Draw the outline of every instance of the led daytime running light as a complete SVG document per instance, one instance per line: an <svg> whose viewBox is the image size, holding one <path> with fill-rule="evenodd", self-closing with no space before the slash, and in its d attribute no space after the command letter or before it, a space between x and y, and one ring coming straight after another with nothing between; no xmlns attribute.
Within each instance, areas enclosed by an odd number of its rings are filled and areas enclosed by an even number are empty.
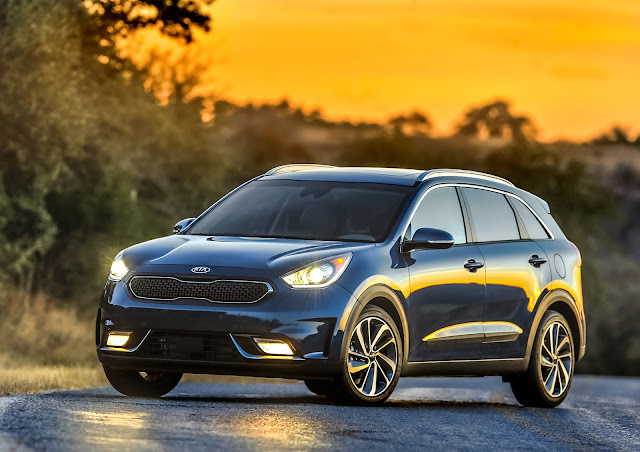
<svg viewBox="0 0 640 452"><path fill-rule="evenodd" d="M290 273L282 277L285 282L293 288L310 287L316 287L320 288L329 286L339 278L346 268L351 259L351 253L337 257L321 260L301 269Z"/></svg>

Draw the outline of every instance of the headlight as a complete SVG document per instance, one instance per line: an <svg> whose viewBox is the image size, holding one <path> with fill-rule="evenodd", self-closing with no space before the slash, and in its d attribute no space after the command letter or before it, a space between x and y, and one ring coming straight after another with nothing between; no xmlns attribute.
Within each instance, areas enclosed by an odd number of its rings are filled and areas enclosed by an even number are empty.
<svg viewBox="0 0 640 452"><path fill-rule="evenodd" d="M121 251L114 259L110 270L109 279L113 281L118 281L122 279L127 273L128 269L123 259L123 252Z"/></svg>
<svg viewBox="0 0 640 452"><path fill-rule="evenodd" d="M335 282L344 271L351 260L352 254L349 253L341 256L320 260L303 268L284 275L282 278L287 284L293 288L302 288L309 287L322 288L327 287Z"/></svg>

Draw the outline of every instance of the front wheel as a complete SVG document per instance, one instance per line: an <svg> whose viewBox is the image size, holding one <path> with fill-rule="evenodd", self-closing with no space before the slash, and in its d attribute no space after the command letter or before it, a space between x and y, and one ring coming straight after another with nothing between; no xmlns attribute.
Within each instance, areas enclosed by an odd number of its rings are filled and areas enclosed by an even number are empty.
<svg viewBox="0 0 640 452"><path fill-rule="evenodd" d="M132 371L134 370L115 369L108 366L103 366L106 377L112 386L120 393L129 396L139 397L158 398L168 393L177 386L182 377L182 373L146 372Z"/></svg>
<svg viewBox="0 0 640 452"><path fill-rule="evenodd" d="M528 370L524 373L512 377L510 384L515 397L524 406L552 408L559 405L566 397L570 388L574 371L575 358L574 345L570 328L565 318L559 312L549 311L542 317L531 353Z"/></svg>
<svg viewBox="0 0 640 452"><path fill-rule="evenodd" d="M335 401L341 403L367 405L374 405L382 403L391 395L398 381L401 371L403 355L402 340L398 329L394 321L387 312L376 306L367 306L360 315L354 328L349 335L342 376L336 380L337 391L329 396Z"/></svg>

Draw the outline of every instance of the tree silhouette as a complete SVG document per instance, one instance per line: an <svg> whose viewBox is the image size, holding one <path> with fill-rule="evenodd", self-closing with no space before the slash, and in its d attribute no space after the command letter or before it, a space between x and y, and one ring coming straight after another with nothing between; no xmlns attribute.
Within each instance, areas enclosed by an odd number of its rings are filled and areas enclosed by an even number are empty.
<svg viewBox="0 0 640 452"><path fill-rule="evenodd" d="M640 134L634 143L633 139L629 135L628 130L620 126L613 126L609 131L592 140L592 143L597 144L640 144Z"/></svg>
<svg viewBox="0 0 640 452"><path fill-rule="evenodd" d="M486 131L489 138L509 138L514 141L524 141L535 136L536 132L531 120L525 116L519 116L511 114L509 102L499 100L480 107L473 108L467 111L463 123L458 126L457 133L462 136L471 137L480 137L482 131Z"/></svg>
<svg viewBox="0 0 640 452"><path fill-rule="evenodd" d="M425 135L429 133L432 128L432 124L429 118L419 111L414 111L406 116L402 115L395 116L388 121L388 126L393 130L395 135L402 135L409 134L414 135L423 134Z"/></svg>
<svg viewBox="0 0 640 452"><path fill-rule="evenodd" d="M207 69L213 65L211 58L207 55L203 55L194 48L190 47L178 47L174 49L165 49L159 46L151 49L146 60L140 65L139 69L146 77L144 84L146 89L151 92L164 104L184 104L194 101L200 102L203 100L198 97L198 87L207 82Z"/></svg>
<svg viewBox="0 0 640 452"><path fill-rule="evenodd" d="M104 32L99 35L113 39L119 36L123 37L136 30L149 27L153 27L168 37L181 39L188 43L193 40L193 28L200 28L206 31L210 30L211 17L203 10L203 5L210 5L215 0L86 0L85 4L92 17Z"/></svg>
<svg viewBox="0 0 640 452"><path fill-rule="evenodd" d="M194 29L198 28L209 32L211 28L211 17L204 7L213 3L214 0L85 0L83 4L88 12L91 20L85 24L82 37L86 40L85 47L95 49L99 60L113 68L118 73L130 65L129 59L119 54L119 41L130 37L135 31L145 29L154 29L164 36L177 40L185 44L191 43L194 39Z"/></svg>

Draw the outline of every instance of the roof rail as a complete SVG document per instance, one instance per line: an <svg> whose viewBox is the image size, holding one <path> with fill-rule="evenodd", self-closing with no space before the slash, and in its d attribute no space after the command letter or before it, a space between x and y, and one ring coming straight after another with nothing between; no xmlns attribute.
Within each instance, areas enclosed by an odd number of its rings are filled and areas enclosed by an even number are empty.
<svg viewBox="0 0 640 452"><path fill-rule="evenodd" d="M423 172L417 179L417 181L423 181L434 177L453 176L471 177L481 179L503 183L513 187L516 187L513 183L506 179L501 177L486 173L468 170L454 169L435 169Z"/></svg>
<svg viewBox="0 0 640 452"><path fill-rule="evenodd" d="M305 170L320 169L335 168L335 166L328 165L312 164L289 164L276 167L266 172L264 175L267 176L286 173L300 171Z"/></svg>

